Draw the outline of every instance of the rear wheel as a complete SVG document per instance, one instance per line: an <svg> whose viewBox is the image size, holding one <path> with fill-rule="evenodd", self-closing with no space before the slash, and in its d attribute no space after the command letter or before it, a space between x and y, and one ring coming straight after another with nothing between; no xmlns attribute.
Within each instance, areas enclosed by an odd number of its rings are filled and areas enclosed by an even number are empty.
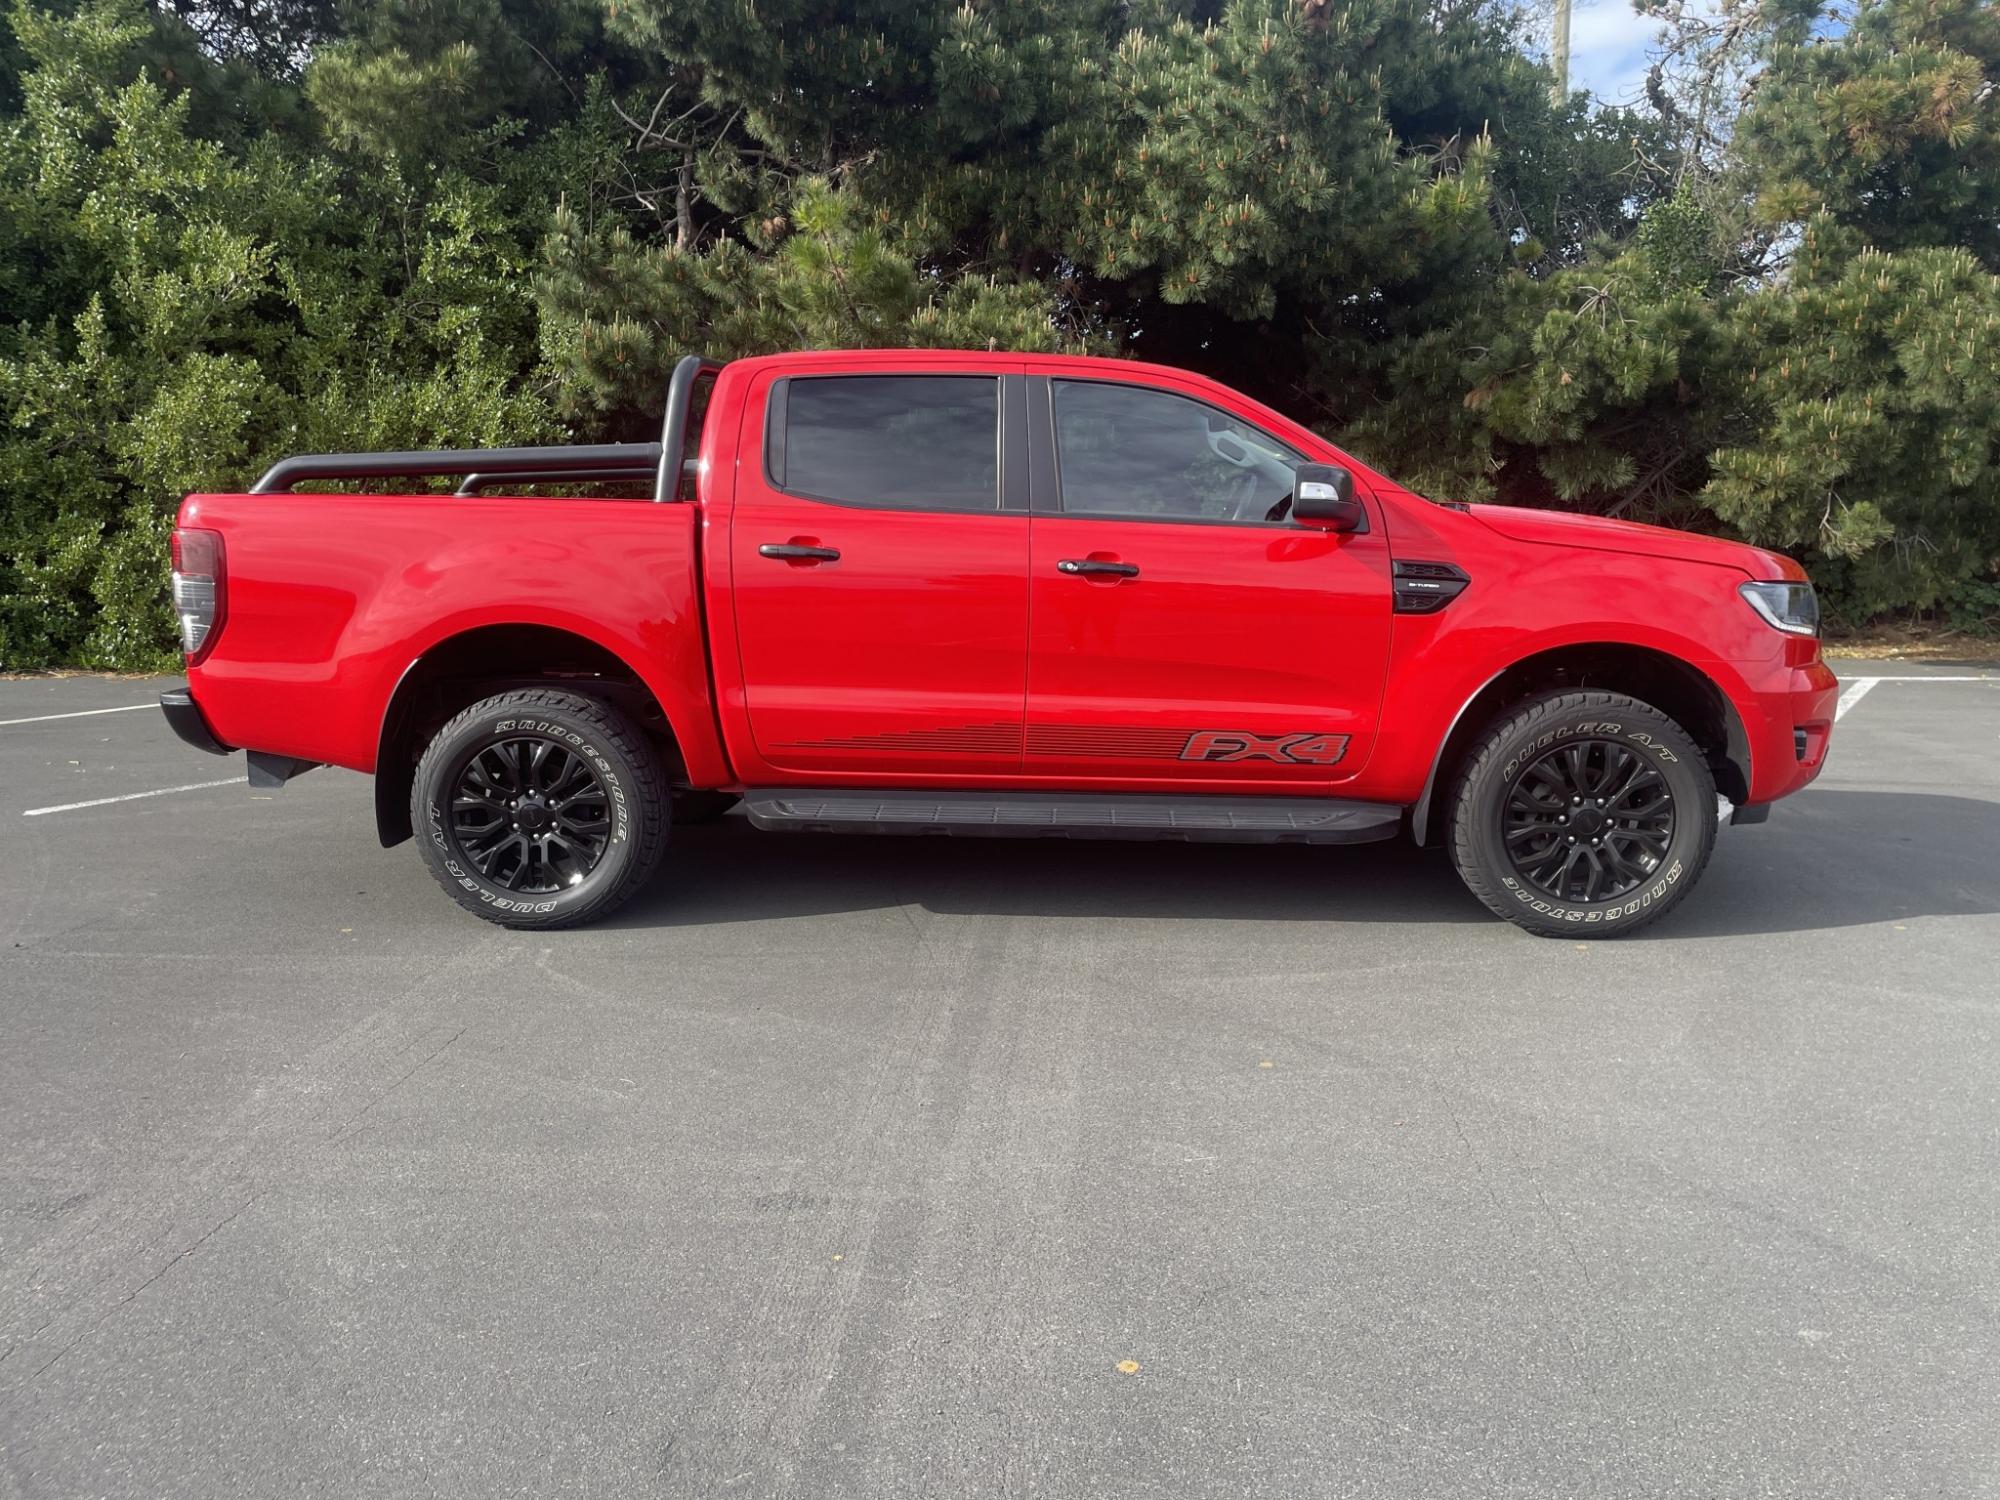
<svg viewBox="0 0 2000 1500"><path fill-rule="evenodd" d="M1600 692L1570 692L1530 700L1481 738L1457 786L1451 822L1453 859L1466 885L1491 909L1537 935L1609 936L1629 932L1657 919L1684 897L1704 868L1713 846L1717 821L1714 779L1698 746L1664 713L1625 695Z"/></svg>
<svg viewBox="0 0 2000 1500"><path fill-rule="evenodd" d="M628 900L658 867L668 836L670 795L665 769L647 736L622 712L605 701L573 692L533 689L505 693L472 706L445 725L418 760L412 795L412 817L424 859L442 886L465 908L506 927L546 929L574 926L600 918Z"/></svg>

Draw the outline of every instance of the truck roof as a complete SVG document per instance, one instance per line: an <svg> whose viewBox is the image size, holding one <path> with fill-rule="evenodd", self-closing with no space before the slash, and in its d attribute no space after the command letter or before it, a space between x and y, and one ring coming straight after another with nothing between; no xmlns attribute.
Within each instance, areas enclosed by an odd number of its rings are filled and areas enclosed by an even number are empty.
<svg viewBox="0 0 2000 1500"><path fill-rule="evenodd" d="M731 367L782 369L807 363L820 370L830 366L860 370L917 365L974 372L1011 370L1024 361L1075 369L1076 373L1127 377L1160 377L1179 380L1207 378L1186 369L1120 358L1057 354L927 348L867 348L857 349L791 352L749 357L728 362Z"/></svg>

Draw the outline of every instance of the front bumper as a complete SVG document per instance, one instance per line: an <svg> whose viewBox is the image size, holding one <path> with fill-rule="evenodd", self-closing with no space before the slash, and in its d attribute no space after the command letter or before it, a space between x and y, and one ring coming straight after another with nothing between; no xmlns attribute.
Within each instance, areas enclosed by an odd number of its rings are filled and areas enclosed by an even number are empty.
<svg viewBox="0 0 2000 1500"><path fill-rule="evenodd" d="M1754 684L1751 710L1743 714L1751 755L1751 806L1761 806L1804 789L1822 772L1828 754L1840 684L1827 664L1815 658L1799 665L1780 665Z"/></svg>
<svg viewBox="0 0 2000 1500"><path fill-rule="evenodd" d="M188 688L166 690L160 696L161 709L169 724L179 738L196 748L215 755L233 754L235 749L217 739Z"/></svg>

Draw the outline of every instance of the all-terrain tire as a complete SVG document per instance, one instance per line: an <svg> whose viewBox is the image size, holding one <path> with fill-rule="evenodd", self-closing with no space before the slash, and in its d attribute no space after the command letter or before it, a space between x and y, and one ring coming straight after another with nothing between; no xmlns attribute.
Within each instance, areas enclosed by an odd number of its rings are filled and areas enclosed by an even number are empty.
<svg viewBox="0 0 2000 1500"><path fill-rule="evenodd" d="M671 818L671 796L666 770L655 747L630 717L606 701L576 691L525 689L500 694L467 708L440 729L418 761L412 791L412 822L425 863L454 901L483 918L511 928L545 930L578 926L604 917L628 900L655 872L665 851ZM452 823L452 801L473 758L497 746L545 742L575 759L602 789L594 804L604 808L601 852L587 872L573 871L573 882L556 889L522 890L481 869Z"/></svg>
<svg viewBox="0 0 2000 1500"><path fill-rule="evenodd" d="M1713 849L1718 819L1714 780L1703 754L1679 724L1658 709L1620 693L1574 691L1540 696L1517 706L1483 735L1463 767L1450 802L1450 846L1454 863L1465 884L1488 908L1536 935L1583 937L1622 936L1655 921L1683 900L1703 871ZM1593 744L1580 760L1583 794L1566 800L1588 805L1592 768L1613 758L1655 774L1671 795L1671 827L1657 852L1637 853L1640 846L1620 833L1618 881L1630 883L1601 899L1577 899L1575 888L1585 878L1557 879L1555 891L1526 872L1508 853L1508 806L1516 788L1534 779L1531 796L1556 808L1564 801L1532 767ZM1621 824L1604 824L1605 814L1584 808L1586 849L1590 834L1602 834L1607 845ZM1551 847L1564 833L1525 834L1523 848ZM1628 872L1647 865L1639 877Z"/></svg>

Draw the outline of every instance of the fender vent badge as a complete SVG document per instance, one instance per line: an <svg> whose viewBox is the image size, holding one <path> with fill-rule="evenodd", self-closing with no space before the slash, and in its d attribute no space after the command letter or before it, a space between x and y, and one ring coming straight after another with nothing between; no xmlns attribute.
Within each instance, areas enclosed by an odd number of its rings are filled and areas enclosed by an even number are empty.
<svg viewBox="0 0 2000 1500"><path fill-rule="evenodd" d="M1454 565L1434 562L1397 560L1393 566L1393 587L1394 613L1427 614L1439 612L1469 586L1469 575Z"/></svg>

